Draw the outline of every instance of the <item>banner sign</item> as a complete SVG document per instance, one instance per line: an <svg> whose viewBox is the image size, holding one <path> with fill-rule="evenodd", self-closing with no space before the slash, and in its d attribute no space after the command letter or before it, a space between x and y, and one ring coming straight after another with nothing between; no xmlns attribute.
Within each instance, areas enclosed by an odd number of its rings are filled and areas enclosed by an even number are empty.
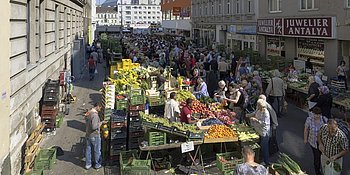
<svg viewBox="0 0 350 175"><path fill-rule="evenodd" d="M335 32L335 17L315 17L313 18L285 18L263 19L258 19L257 30L258 34L277 35L281 36L302 37L306 37L329 38L335 38L336 33Z"/></svg>
<svg viewBox="0 0 350 175"><path fill-rule="evenodd" d="M173 16L179 16L181 12L181 7L173 7Z"/></svg>

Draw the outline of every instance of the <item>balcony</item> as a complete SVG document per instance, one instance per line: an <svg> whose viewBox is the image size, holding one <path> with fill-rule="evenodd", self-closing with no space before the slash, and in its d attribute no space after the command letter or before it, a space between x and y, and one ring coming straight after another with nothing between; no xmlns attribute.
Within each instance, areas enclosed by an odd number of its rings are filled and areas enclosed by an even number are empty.
<svg viewBox="0 0 350 175"><path fill-rule="evenodd" d="M187 19L183 19L185 20L163 20L162 23L162 27L165 28L179 29L184 30L191 30L191 20Z"/></svg>

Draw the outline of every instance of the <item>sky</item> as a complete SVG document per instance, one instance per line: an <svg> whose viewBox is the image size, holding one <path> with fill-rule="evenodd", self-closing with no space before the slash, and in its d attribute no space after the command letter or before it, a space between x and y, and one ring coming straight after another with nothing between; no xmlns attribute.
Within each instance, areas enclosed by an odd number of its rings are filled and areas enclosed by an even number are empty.
<svg viewBox="0 0 350 175"><path fill-rule="evenodd" d="M96 0L97 5L98 4L102 4L105 0Z"/></svg>

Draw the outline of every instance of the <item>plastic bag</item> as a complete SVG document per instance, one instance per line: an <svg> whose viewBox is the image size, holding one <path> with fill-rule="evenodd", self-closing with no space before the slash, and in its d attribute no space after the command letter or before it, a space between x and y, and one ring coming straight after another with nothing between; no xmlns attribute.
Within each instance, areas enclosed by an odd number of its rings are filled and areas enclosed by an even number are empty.
<svg viewBox="0 0 350 175"><path fill-rule="evenodd" d="M339 170L339 172L335 170L334 166L335 162L327 162L325 166L325 175L339 175L341 174L341 170Z"/></svg>

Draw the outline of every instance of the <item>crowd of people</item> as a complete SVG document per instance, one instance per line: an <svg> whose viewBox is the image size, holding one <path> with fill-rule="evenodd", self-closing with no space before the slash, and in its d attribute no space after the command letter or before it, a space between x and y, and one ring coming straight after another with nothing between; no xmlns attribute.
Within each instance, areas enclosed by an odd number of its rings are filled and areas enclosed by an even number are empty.
<svg viewBox="0 0 350 175"><path fill-rule="evenodd" d="M270 165L269 156L279 151L276 137L276 133L278 125L278 118L283 117L285 104L285 100L287 85L285 80L281 78L281 73L275 69L264 92L263 83L258 71L253 68L250 64L249 58L237 57L231 50L220 50L216 48L195 48L183 39L177 37L165 38L153 35L138 35L130 34L123 37L129 42L123 44L123 57L130 59L135 63L140 63L143 67L153 66L159 68L159 73L157 76L157 83L160 87L166 80L163 75L164 69L170 67L172 77L177 77L181 76L189 79L193 88L193 93L196 98L207 97L212 97L214 101L222 104L236 113L236 116L240 122L246 122L255 128L260 137L260 142L262 153L262 165L266 166ZM316 76L309 76L309 87L307 100L310 112L305 124L304 137L305 144L309 143L313 152L314 158L315 173L318 175L324 170L325 160L329 160L336 161L342 164L342 158L346 153L349 147L346 135L337 126L337 121L333 119L331 114L332 100L328 87L320 84L319 77L316 73ZM165 105L164 117L172 121L179 121L191 124L197 122L196 118L192 115L191 108L193 100L187 98L185 106L180 109L179 104L176 100L176 94L174 91ZM246 162L237 168L238 174L246 174L250 172L254 174L264 174L266 171L263 166L259 166L254 161L254 152L249 148L244 148L242 152L245 158ZM101 51L95 48L92 52L88 62L91 78L93 80L93 74ZM108 49L105 53L107 71L109 66L109 61L113 54ZM295 72L292 67L286 70L292 77ZM340 76L342 70L340 66L339 70ZM90 163L86 163L88 168Z"/></svg>

